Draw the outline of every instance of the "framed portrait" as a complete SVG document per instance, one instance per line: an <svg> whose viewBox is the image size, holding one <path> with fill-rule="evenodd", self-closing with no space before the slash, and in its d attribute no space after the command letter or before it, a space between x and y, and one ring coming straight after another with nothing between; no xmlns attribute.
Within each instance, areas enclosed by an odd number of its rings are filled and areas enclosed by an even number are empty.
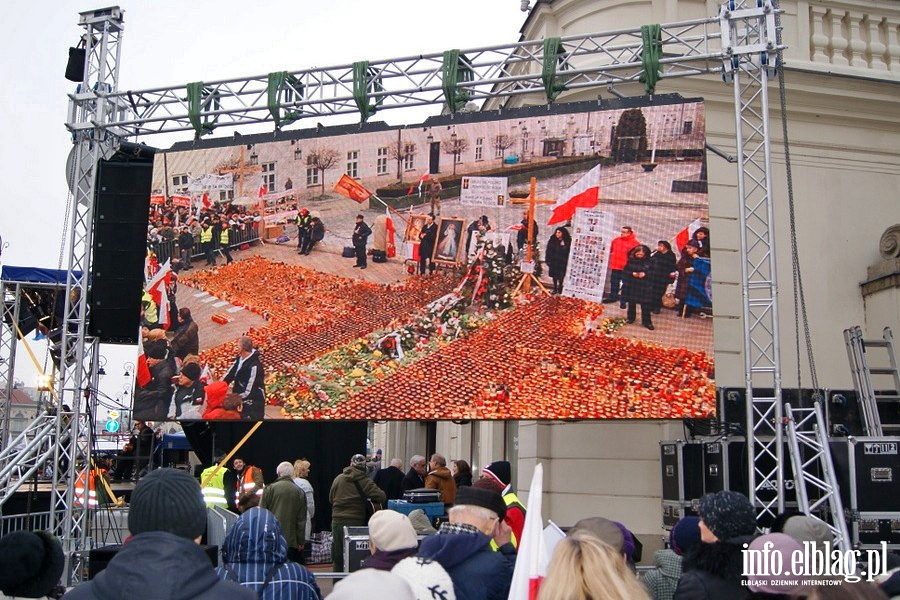
<svg viewBox="0 0 900 600"><path fill-rule="evenodd" d="M426 215L422 214L415 214L410 215L406 230L404 237L404 242L415 243L420 243L419 235L424 227Z"/></svg>
<svg viewBox="0 0 900 600"><path fill-rule="evenodd" d="M445 218L441 217L438 224L437 240L433 251L432 260L437 263L439 262L453 264L457 263L462 244L463 237L465 232L465 219L454 217Z"/></svg>

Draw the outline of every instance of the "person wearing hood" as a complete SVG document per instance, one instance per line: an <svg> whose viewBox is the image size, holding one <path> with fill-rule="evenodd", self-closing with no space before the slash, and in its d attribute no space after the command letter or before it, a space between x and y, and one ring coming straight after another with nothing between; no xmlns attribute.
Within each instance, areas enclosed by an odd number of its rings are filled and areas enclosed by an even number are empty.
<svg viewBox="0 0 900 600"><path fill-rule="evenodd" d="M252 592L261 600L320 600L322 596L312 573L301 565L287 560L288 544L278 520L272 512L260 507L253 507L244 512L229 530L222 547L223 565L216 569L216 574L224 581L235 582Z"/></svg>
<svg viewBox="0 0 900 600"><path fill-rule="evenodd" d="M207 385L205 389L206 401L206 410L203 415L203 420L228 419L236 420L241 418L241 414L238 409L240 405L240 396L236 394L227 394L228 384L223 381L217 381Z"/></svg>
<svg viewBox="0 0 900 600"><path fill-rule="evenodd" d="M438 562L450 575L457 597L469 600L506 600L509 593L516 557L515 549L510 542L511 529L503 520L506 513L506 504L499 494L489 490L467 486L459 489L454 506L449 509L449 521L442 524L438 534L427 537L422 541L417 556Z"/></svg>
<svg viewBox="0 0 900 600"><path fill-rule="evenodd" d="M446 504L453 504L457 491L457 487L452 475L446 464L446 457L436 453L432 455L429 465L430 470L425 479L425 483L424 487L438 490L440 495L440 501Z"/></svg>
<svg viewBox="0 0 900 600"><path fill-rule="evenodd" d="M80 584L63 597L67 600L117 600L125 597L136 600L253 600L257 595L235 583L219 580L205 552L198 544L206 526L206 507L198 482L186 472L168 467L152 471L139 481L131 496L128 518L128 528L132 536L110 561L107 567L90 581Z"/></svg>
<svg viewBox="0 0 900 600"><path fill-rule="evenodd" d="M64 569L64 554L58 540L47 532L14 531L0 538L0 600L20 598L35 598L46 599L59 597L56 593L60 588L58 584Z"/></svg>
<svg viewBox="0 0 900 600"><path fill-rule="evenodd" d="M740 493L732 491L721 491L701 497L699 507L700 520L698 524L701 542L683 561L683 573L673 596L673 600L695 600L728 598L732 600L747 598L749 594L748 588L742 584L742 544L749 544L755 536L756 526L756 511L747 497Z"/></svg>
<svg viewBox="0 0 900 600"><path fill-rule="evenodd" d="M342 569L344 564L343 549L343 532L345 526L366 526L366 509L365 504L368 499L377 504L383 504L386 500L386 495L366 474L366 457L360 454L356 454L351 457L350 464L333 481L329 494L329 501L332 506L332 532L333 536L332 553L332 559L334 570Z"/></svg>
<svg viewBox="0 0 900 600"><path fill-rule="evenodd" d="M654 558L655 569L647 573L642 582L655 600L672 600L675 591L682 573L682 561L685 554L694 550L700 543L699 517L693 516L685 516L677 521L670 532L669 543L669 548L656 551Z"/></svg>

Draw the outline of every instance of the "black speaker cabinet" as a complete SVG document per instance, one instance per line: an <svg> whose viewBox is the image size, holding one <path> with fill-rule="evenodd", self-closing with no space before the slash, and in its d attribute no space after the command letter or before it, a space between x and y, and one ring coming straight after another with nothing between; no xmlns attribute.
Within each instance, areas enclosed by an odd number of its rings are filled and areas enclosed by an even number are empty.
<svg viewBox="0 0 900 600"><path fill-rule="evenodd" d="M146 240L149 217L149 200L151 189L153 158L153 149L132 144L124 145L110 160L101 160L98 166L93 222L92 267L89 302L91 310L88 333L105 343L135 344L137 340L140 318L140 304L144 280L144 266L147 249Z"/></svg>
<svg viewBox="0 0 900 600"><path fill-rule="evenodd" d="M900 513L900 437L853 437L831 442L832 456L837 474L843 503L845 507L857 512L890 513Z"/></svg>
<svg viewBox="0 0 900 600"><path fill-rule="evenodd" d="M107 546L93 549L89 551L88 570L88 578L92 579L107 567L112 558L125 546L121 544ZM213 567L218 567L218 546L214 545L202 545L201 547L209 559ZM123 586L128 582L122 582Z"/></svg>
<svg viewBox="0 0 900 600"><path fill-rule="evenodd" d="M703 443L703 467L704 493L712 493L725 490L743 491L747 489L747 465L746 444L742 438L738 439L726 438Z"/></svg>
<svg viewBox="0 0 900 600"><path fill-rule="evenodd" d="M660 442L660 446L662 473L662 496L664 501L689 502L700 498L703 494L703 468L702 457L703 445L698 442L687 442L678 440Z"/></svg>

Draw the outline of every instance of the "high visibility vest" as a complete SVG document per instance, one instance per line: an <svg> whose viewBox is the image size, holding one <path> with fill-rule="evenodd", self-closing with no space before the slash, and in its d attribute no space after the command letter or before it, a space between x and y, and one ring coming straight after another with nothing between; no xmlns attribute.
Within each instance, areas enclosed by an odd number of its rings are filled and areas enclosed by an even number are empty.
<svg viewBox="0 0 900 600"><path fill-rule="evenodd" d="M145 291L142 297L142 303L146 303L147 305L144 310L144 319L149 323L158 323L158 308L153 298L149 293Z"/></svg>
<svg viewBox="0 0 900 600"><path fill-rule="evenodd" d="M228 507L224 486L224 480L225 468L215 465L204 470L201 475L201 482L207 481L201 491L205 502L208 507L218 506L224 508Z"/></svg>
<svg viewBox="0 0 900 600"><path fill-rule="evenodd" d="M99 507L96 489L96 474L94 469L89 469L85 468L80 471L76 479L74 491L75 491L75 504L79 506L86 506L91 509Z"/></svg>
<svg viewBox="0 0 900 600"><path fill-rule="evenodd" d="M200 234L200 244L212 242L212 229L208 227L205 229L201 229Z"/></svg>
<svg viewBox="0 0 900 600"><path fill-rule="evenodd" d="M229 245L229 228L225 227L221 229L219 241L220 239L220 244L225 245Z"/></svg>
<svg viewBox="0 0 900 600"><path fill-rule="evenodd" d="M502 497L508 509L511 506L516 506L520 508L525 512L526 508L517 497L514 492L510 491ZM510 542L514 548L518 549L518 541L515 534L512 530L510 533ZM490 545L491 549L495 551L499 551L499 547L494 540L491 540Z"/></svg>
<svg viewBox="0 0 900 600"><path fill-rule="evenodd" d="M244 470L241 478L237 483L235 494L235 502L238 503L242 495L250 492L257 488L255 494L262 497L264 485L258 487L254 479L254 475L257 467L251 466L248 465Z"/></svg>

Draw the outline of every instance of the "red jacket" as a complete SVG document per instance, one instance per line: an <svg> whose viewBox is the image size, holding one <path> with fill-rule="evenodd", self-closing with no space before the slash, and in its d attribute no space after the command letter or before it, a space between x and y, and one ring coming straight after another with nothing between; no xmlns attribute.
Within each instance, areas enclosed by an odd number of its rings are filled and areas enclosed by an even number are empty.
<svg viewBox="0 0 900 600"><path fill-rule="evenodd" d="M609 268L615 270L621 270L626 266L629 251L640 244L633 232L627 236L619 236L613 239L610 245L610 253Z"/></svg>

